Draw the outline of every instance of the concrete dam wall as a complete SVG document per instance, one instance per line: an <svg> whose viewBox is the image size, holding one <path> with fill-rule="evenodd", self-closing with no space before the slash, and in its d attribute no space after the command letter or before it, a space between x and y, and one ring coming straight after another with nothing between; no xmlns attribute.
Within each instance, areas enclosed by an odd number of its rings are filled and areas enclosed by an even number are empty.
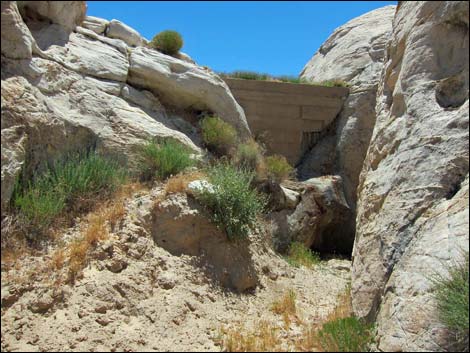
<svg viewBox="0 0 470 353"><path fill-rule="evenodd" d="M349 88L339 87L330 87L267 81L259 81L227 78L225 80L239 104L243 107L251 130L254 135L266 134L268 152L284 155L292 165L297 165L304 153L314 145L321 133L335 118L341 109L349 92Z"/></svg>

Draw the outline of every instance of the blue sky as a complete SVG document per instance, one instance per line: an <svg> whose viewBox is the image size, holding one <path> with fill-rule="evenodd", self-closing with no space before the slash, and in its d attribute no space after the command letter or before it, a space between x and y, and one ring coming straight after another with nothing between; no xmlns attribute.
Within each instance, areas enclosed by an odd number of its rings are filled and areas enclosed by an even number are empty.
<svg viewBox="0 0 470 353"><path fill-rule="evenodd" d="M236 70L245 70L269 73L275 75L298 75L304 66L320 46L337 27L358 16L377 8L396 3L396 1L340 1L336 2L318 1L307 2L297 1L131 1L88 1L88 15L110 19L117 19L131 26L149 40L161 30L172 29L181 33L184 40L182 51L187 53L201 65L209 66L216 71L230 72Z"/></svg>

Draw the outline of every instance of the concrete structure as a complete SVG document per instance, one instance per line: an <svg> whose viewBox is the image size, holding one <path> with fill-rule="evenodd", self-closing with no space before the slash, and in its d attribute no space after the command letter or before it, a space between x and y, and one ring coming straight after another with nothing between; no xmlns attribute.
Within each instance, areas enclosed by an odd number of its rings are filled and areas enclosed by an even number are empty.
<svg viewBox="0 0 470 353"><path fill-rule="evenodd" d="M269 153L275 153L283 155L294 165L298 163L305 152L315 144L320 134L335 118L339 112L349 92L348 88L338 87L330 87L267 81L259 81L227 78L225 80L239 104L243 107L250 129L255 136L265 133L267 137L267 147Z"/></svg>

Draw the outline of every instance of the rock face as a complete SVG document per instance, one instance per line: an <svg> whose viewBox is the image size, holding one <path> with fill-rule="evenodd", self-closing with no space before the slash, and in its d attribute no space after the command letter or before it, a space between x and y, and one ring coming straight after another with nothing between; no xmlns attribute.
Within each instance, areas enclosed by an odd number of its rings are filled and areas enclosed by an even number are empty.
<svg viewBox="0 0 470 353"><path fill-rule="evenodd" d="M82 22L81 26L84 26L83 27L91 30L98 34L104 34L105 31L107 26L109 25L109 21L97 17L91 16L86 16L84 21Z"/></svg>
<svg viewBox="0 0 470 353"><path fill-rule="evenodd" d="M83 24L89 28L77 26L85 16L86 2L21 2L18 9L15 2L2 2L2 63L1 67L2 89L2 135L7 137L2 142L2 209L8 203L15 180L22 166L29 176L68 152L80 149L92 148L103 154L115 158L134 170L138 162L137 148L150 138L173 138L184 144L196 153L200 152L194 126L184 118L193 113L182 111L191 105L212 110L237 127L244 138L250 134L243 111L234 99L226 85L216 75L190 63L144 48L133 49L127 45L138 45L131 34L135 31L122 24L108 25L106 20L88 18ZM111 33L126 33L112 38L101 35L103 28L111 27ZM166 97L172 97L175 104L169 107ZM150 74L156 76L148 80L143 77Z"/></svg>
<svg viewBox="0 0 470 353"><path fill-rule="evenodd" d="M18 1L18 7L23 18L27 19L38 20L47 19L56 24L61 26L70 32L74 30L76 26L81 24L85 17L86 9L86 1Z"/></svg>
<svg viewBox="0 0 470 353"><path fill-rule="evenodd" d="M166 103L181 109L209 110L217 114L223 119L236 127L241 137L246 138L251 134L243 110L235 100L225 82L214 73L196 65L163 54L155 50L139 47L132 51L129 60L130 64L128 82L133 85L147 89L158 95Z"/></svg>
<svg viewBox="0 0 470 353"><path fill-rule="evenodd" d="M279 193L284 199L277 197L277 212L273 212L268 216L270 223L276 248L281 252L285 252L292 241L301 242L307 247L323 252L334 252L347 253L352 246L352 239L344 236L343 227L345 222L351 215L351 211L345 199L341 177L337 176L324 176L317 178L313 178L301 183L296 183L290 186L296 191L281 187ZM288 194L292 195L292 202L287 202Z"/></svg>
<svg viewBox="0 0 470 353"><path fill-rule="evenodd" d="M117 20L113 19L107 24L106 35L111 38L121 39L130 46L141 46L143 43L143 39L137 31L123 23Z"/></svg>
<svg viewBox="0 0 470 353"><path fill-rule="evenodd" d="M3 56L14 59L27 59L32 57L32 44L34 40L31 35L27 27L24 23L20 15L15 1L1 1L1 52Z"/></svg>
<svg viewBox="0 0 470 353"><path fill-rule="evenodd" d="M469 232L468 226L469 118L468 86L469 78L469 2L427 2L401 2L394 21L393 33L387 49L387 58L380 82L377 99L377 119L361 175L358 193L357 232L353 255L352 284L353 309L359 317L377 318L378 334L378 349L382 351L440 351L445 345L445 330L437 321L435 303L432 297L432 284L429 278L436 272L444 272L443 263L450 264L461 259L461 250L468 250Z"/></svg>
<svg viewBox="0 0 470 353"><path fill-rule="evenodd" d="M230 241L225 234L209 221L207 216L195 200L187 196L173 195L157 204L154 213L152 231L153 236L158 246L164 248L173 255L179 256L183 254L194 256L198 256L201 267L225 287L235 289L240 292L255 288L259 280L255 267L249 239L237 241Z"/></svg>
<svg viewBox="0 0 470 353"><path fill-rule="evenodd" d="M300 77L310 81L320 82L331 80L342 80L350 85L350 93L329 135L326 136L306 154L302 163L298 169L301 178L306 179L327 174L337 174L341 176L344 184L346 200L355 214L356 200L356 192L359 176L369 143L375 121L375 97L385 54L385 45L391 33L393 17L395 13L395 6L387 6L370 12L352 20L335 30L318 51L306 65L301 73ZM353 239L355 226L353 217L348 221L349 225L344 227L344 231L349 233L349 238Z"/></svg>

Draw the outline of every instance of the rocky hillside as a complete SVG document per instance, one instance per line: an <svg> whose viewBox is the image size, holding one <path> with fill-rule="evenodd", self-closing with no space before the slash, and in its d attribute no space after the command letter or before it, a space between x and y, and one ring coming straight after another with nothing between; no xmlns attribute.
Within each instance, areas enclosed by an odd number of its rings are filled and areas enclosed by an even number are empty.
<svg viewBox="0 0 470 353"><path fill-rule="evenodd" d="M350 93L341 111L298 167L296 181L282 158L269 158L252 138L245 114L222 79L208 68L197 65L186 53L167 55L151 46L136 30L121 22L87 16L84 1L1 1L1 131L2 135L1 196L2 236L1 351L167 351L171 350L296 351L376 350L381 351L439 351L453 348L451 333L439 317L433 279L437 275L447 276L448 268L468 254L469 230L469 89L469 2L401 2L369 12L337 28L302 70L301 79L315 83L329 81L349 86ZM127 173L113 191L87 195L76 193L49 169L79 151L93 152ZM43 228L37 223L26 224L20 197L44 176L55 182L44 195L64 192L65 213ZM167 159L181 155L182 168L163 174L163 165L143 171L144 150L154 158L167 144L172 149ZM213 145L203 127L211 116L212 139L224 138L225 145ZM327 328L346 336L352 347L340 347L340 338L327 335ZM56 206L53 201L35 210L40 216ZM240 166L253 168L252 176L244 180ZM224 177L222 167L227 159L232 163Z"/></svg>
<svg viewBox="0 0 470 353"><path fill-rule="evenodd" d="M176 142L187 149L194 161L210 159L201 138L201 115L213 113L235 131L240 143L250 139L250 131L243 111L224 82L208 68L198 66L187 54L167 55L151 48L138 32L119 21L86 16L86 2L24 2L4 1L2 7L1 105L2 149L2 291L2 351L62 351L215 350L228 349L235 335L249 337L251 330L258 336L259 327L266 327L277 335L270 348L288 350L295 346L313 349L308 333L336 309L338 296L344 296L350 280L350 260L326 260L315 266L294 265L275 252L268 220L259 222L242 241L234 241L211 221L210 215L184 184L184 178L203 175L193 170L170 179L126 184L113 194L100 195L84 204L83 194L68 201L67 213L47 230L35 226L22 228L23 215L18 209L16 182L31 186L72 152L93 151L99 156L116 162L130 174L137 174L141 168L142 148L151 140ZM277 211L288 210L298 218L282 241L288 246L295 240L309 244L335 216L334 208L325 215L315 199L329 201L337 199L322 193L336 181L325 178L281 187L278 182L264 183ZM308 229L313 220L319 223L317 231ZM289 313L282 305L285 297L290 305ZM310 262L317 261L303 246ZM41 216L49 210L34 209ZM312 214L309 205L317 207Z"/></svg>
<svg viewBox="0 0 470 353"><path fill-rule="evenodd" d="M2 3L2 211L10 198L14 181L24 161L28 159L27 168L29 173L42 167L45 162L50 162L67 151L94 146L101 154L113 156L132 166L136 146L151 137L172 137L197 152L197 135L187 118L205 110L216 113L222 118L236 126L241 136L247 137L250 133L243 111L233 97L225 83L211 71L188 62L136 45L145 42L138 33L117 21L102 21L108 35L96 34L96 26L90 19L84 22L86 7L85 2L20 2L21 16L15 1Z"/></svg>

